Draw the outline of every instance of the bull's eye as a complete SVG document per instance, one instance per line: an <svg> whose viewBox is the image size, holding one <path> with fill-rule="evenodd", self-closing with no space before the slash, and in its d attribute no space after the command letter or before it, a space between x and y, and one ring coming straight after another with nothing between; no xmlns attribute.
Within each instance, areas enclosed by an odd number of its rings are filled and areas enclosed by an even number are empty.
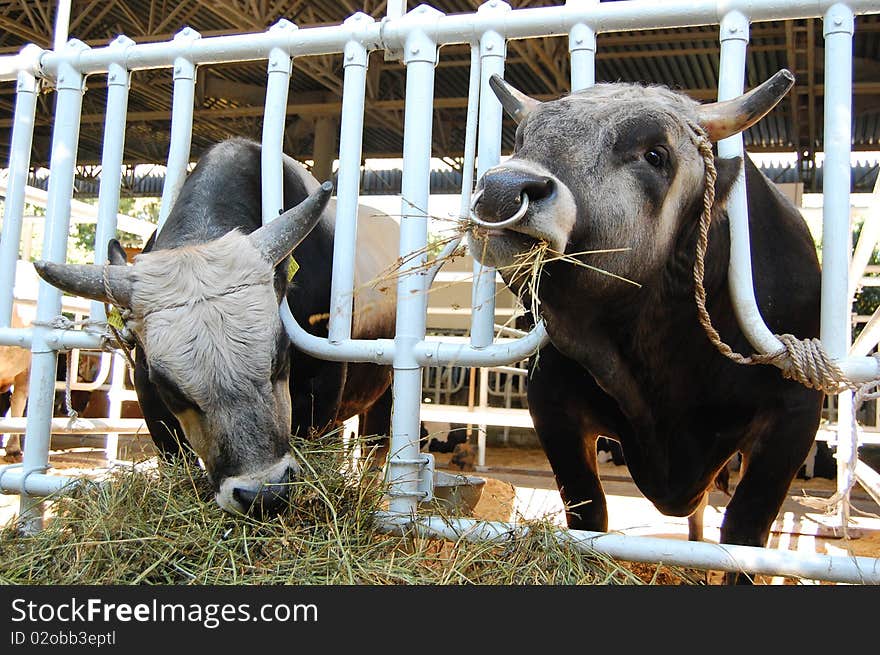
<svg viewBox="0 0 880 655"><path fill-rule="evenodd" d="M653 148L645 152L644 157L645 161L655 168L660 168L664 165L665 159L663 151L658 148Z"/></svg>

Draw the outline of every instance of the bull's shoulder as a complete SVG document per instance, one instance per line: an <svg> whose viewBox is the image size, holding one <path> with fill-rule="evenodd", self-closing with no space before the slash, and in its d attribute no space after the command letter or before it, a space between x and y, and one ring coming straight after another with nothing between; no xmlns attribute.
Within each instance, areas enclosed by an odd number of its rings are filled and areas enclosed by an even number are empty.
<svg viewBox="0 0 880 655"><path fill-rule="evenodd" d="M748 196L750 237L752 256L752 268L758 304L764 317L771 329L778 333L789 332L803 338L817 336L821 277L815 242L806 222L798 209L751 161L746 160L746 183Z"/></svg>
<svg viewBox="0 0 880 655"><path fill-rule="evenodd" d="M811 269L814 263L818 266L814 243L808 226L801 213L791 200L781 192L777 186L763 174L750 158L745 158L745 175L750 221L750 231L760 238L752 241L766 240L773 237L782 238L788 248L795 248L811 256L807 258Z"/></svg>

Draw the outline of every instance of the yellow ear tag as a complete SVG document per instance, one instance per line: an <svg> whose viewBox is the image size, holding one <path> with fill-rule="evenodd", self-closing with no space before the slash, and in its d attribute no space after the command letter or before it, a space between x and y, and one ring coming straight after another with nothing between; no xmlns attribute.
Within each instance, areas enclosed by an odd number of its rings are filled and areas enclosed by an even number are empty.
<svg viewBox="0 0 880 655"><path fill-rule="evenodd" d="M118 330L123 330L125 326L124 321L118 308L114 306L115 307L111 307L107 316L107 323L112 326Z"/></svg>
<svg viewBox="0 0 880 655"><path fill-rule="evenodd" d="M293 278L299 269L299 265L293 257L291 257L287 273L287 281L290 282Z"/></svg>

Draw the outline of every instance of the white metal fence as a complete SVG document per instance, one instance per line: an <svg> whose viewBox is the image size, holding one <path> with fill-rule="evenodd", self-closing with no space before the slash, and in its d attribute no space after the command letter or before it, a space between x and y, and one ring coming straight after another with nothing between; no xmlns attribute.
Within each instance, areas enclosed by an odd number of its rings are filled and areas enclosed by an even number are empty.
<svg viewBox="0 0 880 655"><path fill-rule="evenodd" d="M380 518L388 530L417 527L431 534L453 537L503 539L519 530L516 526L419 517L416 504L432 491L420 473L427 465L419 449L419 414L422 368L435 365L496 366L521 361L547 338L542 324L522 339L493 341L495 271L475 270L471 340L464 344L425 339L426 292L437 269L426 270L424 256L407 260L414 272L399 279L396 332L393 340L351 340L352 256L355 240L368 51L380 49L400 58L406 67L400 254L425 251L427 232L434 78L440 45L465 42L472 49L461 209L465 217L475 177L500 160L501 107L487 84L492 73L503 75L507 40L539 36L569 36L572 88L577 90L593 84L597 33L720 24L720 100L742 93L749 28L752 22L822 17L825 25L825 150L822 308L821 335L824 346L852 381L880 378L876 359L850 356L848 289L852 37L857 13L880 13L879 0L850 0L840 3L817 0L637 0L600 4L593 0L570 0L562 6L513 10L501 0L486 1L474 14L446 15L424 4L404 14L404 0L388 1L388 15L381 21L357 13L339 25L300 29L283 19L263 33L205 38L187 27L167 42L136 44L122 35L105 47L91 48L75 39L52 51L29 45L17 55L0 59L0 81L16 82L16 107L10 146L9 177L0 254L0 343L31 347L30 401L24 464L0 469L0 490L21 495L21 512L38 524L42 498L70 481L47 473L57 351L78 347L101 347L98 336L85 330L64 330L51 325L61 310L61 292L45 283L40 284L36 323L29 329L11 329L12 289L19 242L37 96L44 79L54 83L57 99L51 155L51 170L43 258L61 263L65 258L85 75L107 72L108 88L95 262L104 263L108 238L115 235L130 71L152 68L173 70L173 106L170 144L160 217L164 222L183 182L190 153L196 67L246 60L266 60L268 76L262 139L263 221L276 217L282 204L281 152L289 83L296 56L343 53L344 77L329 338L317 338L302 330L283 303L281 318L297 347L324 359L386 363L394 366L394 405L389 480L393 483L389 512ZM880 560L790 553L762 549L560 530L559 538L581 549L591 549L627 559L854 582L880 582ZM731 198L731 283L742 328L759 352L777 351L780 344L760 318L752 286L744 186L739 184ZM852 475L845 461L856 456L847 399L842 399L838 424L841 486ZM721 157L741 155L741 135L718 143ZM91 317L103 318L103 307L94 304Z"/></svg>

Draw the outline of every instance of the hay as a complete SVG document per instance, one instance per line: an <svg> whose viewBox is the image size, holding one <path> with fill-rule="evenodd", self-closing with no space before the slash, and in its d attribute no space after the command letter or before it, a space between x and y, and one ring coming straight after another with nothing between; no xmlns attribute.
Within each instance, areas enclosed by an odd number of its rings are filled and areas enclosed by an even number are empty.
<svg viewBox="0 0 880 655"><path fill-rule="evenodd" d="M44 530L34 535L21 535L10 525L0 531L0 583L69 585L186 584L320 584L324 585L467 584L540 585L549 584L686 584L694 581L685 573L663 568L665 580L658 578L659 567L642 565L641 572L601 556L589 557L563 549L551 535L556 527L549 522L533 522L528 535L503 545L456 543L431 540L413 534L401 537L382 533L374 527L373 511L383 508L383 484L363 466L352 467L337 434L293 444L307 473L293 486L290 509L268 521L226 514L216 505L205 472L182 465L120 468L103 484L83 484L69 496L53 499L53 515Z"/></svg>

